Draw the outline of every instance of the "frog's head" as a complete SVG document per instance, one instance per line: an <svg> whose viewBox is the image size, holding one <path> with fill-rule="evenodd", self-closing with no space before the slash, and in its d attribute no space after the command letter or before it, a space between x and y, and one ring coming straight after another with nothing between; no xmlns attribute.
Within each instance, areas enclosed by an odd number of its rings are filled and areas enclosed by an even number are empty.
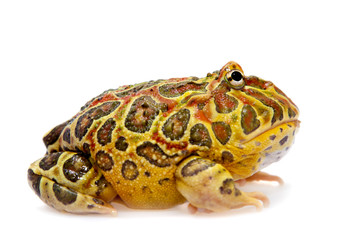
<svg viewBox="0 0 360 240"><path fill-rule="evenodd" d="M229 62L219 72L216 79L209 83L209 89L213 98L213 107L208 108L211 112L212 129L216 137L222 145L218 147L222 149L226 148L234 155L247 155L262 154L263 157L276 154L281 156L289 149L299 125L298 117L299 113L298 109L294 103L278 88L273 83L254 76L246 76L240 65L234 62ZM281 158L277 157L275 160L271 159L257 168L261 168Z"/></svg>

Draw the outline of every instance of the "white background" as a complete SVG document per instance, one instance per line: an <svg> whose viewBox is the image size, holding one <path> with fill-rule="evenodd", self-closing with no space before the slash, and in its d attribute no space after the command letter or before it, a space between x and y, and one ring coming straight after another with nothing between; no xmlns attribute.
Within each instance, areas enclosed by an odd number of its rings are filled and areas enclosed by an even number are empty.
<svg viewBox="0 0 360 240"><path fill-rule="evenodd" d="M355 1L184 1L6 1L0 2L1 156L1 219L5 220L0 226L2 236L50 239L171 239L327 239L359 239L359 216L360 212L359 175L360 164L359 149L359 66L360 62L359 7ZM73 116L85 102L105 90L127 84L162 78L193 76L204 77L206 73L219 69L229 60L237 61L248 75L255 75L274 82L297 104L301 111L301 128L294 146L284 159L268 168L267 172L281 176L286 184L280 187L275 184L250 184L245 190L260 190L269 195L271 206L258 213L252 207L218 214L188 214L185 205L172 209L159 211L132 210L116 204L119 211L118 217L91 215L75 215L60 213L51 209L41 202L28 186L26 177L29 164L42 156L46 152L41 139L45 132Z"/></svg>

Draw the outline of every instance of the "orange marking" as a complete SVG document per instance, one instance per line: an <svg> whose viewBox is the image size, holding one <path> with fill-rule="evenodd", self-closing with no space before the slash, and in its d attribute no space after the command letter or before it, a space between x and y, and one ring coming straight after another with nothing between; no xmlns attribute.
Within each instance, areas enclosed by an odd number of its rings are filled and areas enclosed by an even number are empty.
<svg viewBox="0 0 360 240"><path fill-rule="evenodd" d="M101 103L113 100L118 100L119 98L114 95L110 92L108 93L103 96L96 99L90 104L88 108L90 108Z"/></svg>
<svg viewBox="0 0 360 240"><path fill-rule="evenodd" d="M170 143L168 142L160 136L159 135L156 131L152 136L151 138L156 141L156 142L161 144L165 144L167 149L175 148L176 149L183 150L181 149L186 149L188 145L188 143L184 141L180 142L179 144L175 143Z"/></svg>
<svg viewBox="0 0 360 240"><path fill-rule="evenodd" d="M158 86L152 86L154 87L137 92L136 96L139 95L145 95L152 96L157 100L162 103L163 103L167 104L168 108L168 111L166 112L171 112L172 110L178 103L177 101L162 97L159 92L158 90Z"/></svg>

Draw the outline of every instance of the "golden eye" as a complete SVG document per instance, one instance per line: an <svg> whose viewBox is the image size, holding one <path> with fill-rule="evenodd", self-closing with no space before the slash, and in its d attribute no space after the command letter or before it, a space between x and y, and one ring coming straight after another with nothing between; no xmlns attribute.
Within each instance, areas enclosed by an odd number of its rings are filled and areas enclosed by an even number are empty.
<svg viewBox="0 0 360 240"><path fill-rule="evenodd" d="M240 71L236 70L235 70L228 72L226 75L226 79L231 86L232 87L236 89L239 89L243 87L245 83L243 79L243 75Z"/></svg>

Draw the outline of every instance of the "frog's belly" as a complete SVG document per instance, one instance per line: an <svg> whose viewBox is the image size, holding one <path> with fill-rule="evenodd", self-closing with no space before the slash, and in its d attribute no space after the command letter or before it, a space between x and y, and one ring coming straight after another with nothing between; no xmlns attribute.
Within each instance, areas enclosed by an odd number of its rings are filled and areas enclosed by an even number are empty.
<svg viewBox="0 0 360 240"><path fill-rule="evenodd" d="M184 198L177 189L175 175L176 165L171 166L166 168L156 167L151 168L148 162L141 163L141 161L136 162L136 166L146 165L138 168L136 174L131 175L133 172L131 168L127 170L120 167L121 162L119 161L115 163L115 164L112 172L103 172L104 176L111 184L125 204L126 205L131 208L142 209L160 209L169 208L185 202Z"/></svg>

